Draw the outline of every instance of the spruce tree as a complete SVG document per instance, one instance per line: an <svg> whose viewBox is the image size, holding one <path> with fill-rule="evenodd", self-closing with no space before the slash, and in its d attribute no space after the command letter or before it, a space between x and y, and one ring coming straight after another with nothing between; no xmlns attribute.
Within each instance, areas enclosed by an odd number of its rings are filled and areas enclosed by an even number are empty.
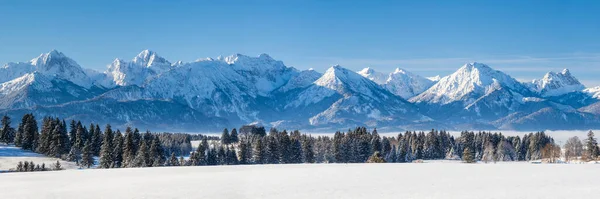
<svg viewBox="0 0 600 199"><path fill-rule="evenodd" d="M239 138L238 133L236 129L237 128L233 128L230 134L230 141L231 143L235 143L239 142Z"/></svg>
<svg viewBox="0 0 600 199"><path fill-rule="evenodd" d="M70 124L69 125L69 132L70 144L71 146L75 146L76 145L77 131L76 124L74 120L71 120Z"/></svg>
<svg viewBox="0 0 600 199"><path fill-rule="evenodd" d="M90 134L92 143L94 155L99 155L100 153L103 140L103 133L100 129L99 125L97 123L94 128L94 131L92 135L91 136ZM107 125L107 128L109 129L105 129L105 131L110 129L112 134L112 129L109 128L110 126L111 125Z"/></svg>
<svg viewBox="0 0 600 199"><path fill-rule="evenodd" d="M134 135L130 127L127 127L125 134L123 146L123 159L124 167L131 167L135 164L133 164L136 154L136 149L135 144Z"/></svg>
<svg viewBox="0 0 600 199"><path fill-rule="evenodd" d="M54 156L54 154L50 154L50 145L54 143L52 139L54 138L53 133L54 125L53 120L47 117L44 117L42 121L42 127L40 135L38 141L38 146L36 150L39 153L51 156L55 157Z"/></svg>
<svg viewBox="0 0 600 199"><path fill-rule="evenodd" d="M207 165L218 165L218 163L217 152L215 148L212 148L208 150L206 159Z"/></svg>
<svg viewBox="0 0 600 199"><path fill-rule="evenodd" d="M142 139L140 142L140 146L136 154L136 156L134 160L134 167L147 167L152 164L150 163L149 162L149 157L150 159L149 150L145 140Z"/></svg>
<svg viewBox="0 0 600 199"><path fill-rule="evenodd" d="M112 151L113 151L113 146L112 142L113 140L113 136L111 126L107 124L103 139L100 153L99 166L101 168L112 168L112 167L114 163Z"/></svg>
<svg viewBox="0 0 600 199"><path fill-rule="evenodd" d="M589 131L587 135L586 144L586 149L589 160L594 160L598 157L599 153L599 151L598 144L593 132L591 131Z"/></svg>
<svg viewBox="0 0 600 199"><path fill-rule="evenodd" d="M72 146L70 150L68 155L67 156L67 161L75 162L78 165L80 165L80 162L82 158L81 156L82 156L81 152L77 147L73 146Z"/></svg>
<svg viewBox="0 0 600 199"><path fill-rule="evenodd" d="M208 145L208 141L206 137L203 137L202 141L201 142L195 152L197 160L197 165L207 165L206 156L206 152L209 147Z"/></svg>
<svg viewBox="0 0 600 199"><path fill-rule="evenodd" d="M263 147L263 145L262 138L258 138L253 145L253 162L256 164L265 164L266 162L266 157L265 150Z"/></svg>
<svg viewBox="0 0 600 199"><path fill-rule="evenodd" d="M250 156L250 152L251 150L248 142L244 141L240 141L239 148L238 158L239 160L239 164L249 164L250 160L248 159L252 158Z"/></svg>
<svg viewBox="0 0 600 199"><path fill-rule="evenodd" d="M23 139L23 133L24 135L23 127L23 123L19 123L18 127L18 131L17 129L14 140L15 146L20 147L22 147Z"/></svg>
<svg viewBox="0 0 600 199"><path fill-rule="evenodd" d="M168 166L180 166L179 162L174 152L172 152L168 162Z"/></svg>
<svg viewBox="0 0 600 199"><path fill-rule="evenodd" d="M75 138L74 145L78 148L80 149L84 147L86 141L88 141L88 133L85 128L81 125L81 122L77 122L75 125ZM92 146L92 152L94 152L93 150L94 148L93 142L91 142ZM94 153L94 155L98 155L95 153Z"/></svg>
<svg viewBox="0 0 600 199"><path fill-rule="evenodd" d="M6 115L5 114L2 118L1 123L0 138L0 142L3 142L7 144L12 143L14 142L15 132L14 128L11 127L11 122L10 118Z"/></svg>
<svg viewBox="0 0 600 199"><path fill-rule="evenodd" d="M377 128L375 128L372 133L371 146L372 146L371 153L372 154L377 151L382 152L382 149L381 138L378 133L376 129Z"/></svg>
<svg viewBox="0 0 600 199"><path fill-rule="evenodd" d="M114 136L113 141L113 150L112 152L114 165L112 166L115 168L119 168L123 167L123 137L120 131L118 129Z"/></svg>
<svg viewBox="0 0 600 199"><path fill-rule="evenodd" d="M230 136L227 128L225 128L222 133L221 138L221 143L222 145L226 145L230 144Z"/></svg>
<svg viewBox="0 0 600 199"><path fill-rule="evenodd" d="M62 137L67 135L61 132L62 128L58 125L55 125L55 127L50 136L50 146L48 154L53 157L57 157L57 158L61 157L62 154L67 154L66 147L68 147L68 143L66 143L64 137Z"/></svg>
<svg viewBox="0 0 600 199"><path fill-rule="evenodd" d="M463 152L462 158L464 162L469 163L475 163L476 161L475 159L473 149L472 151L471 147L466 147Z"/></svg>
<svg viewBox="0 0 600 199"><path fill-rule="evenodd" d="M89 168L93 166L94 165L94 161L92 148L92 144L90 140L87 140L85 143L83 148L82 151L81 166L84 167ZM74 148L76 148L75 146Z"/></svg>
<svg viewBox="0 0 600 199"><path fill-rule="evenodd" d="M165 162L164 151L160 143L160 141L158 137L156 136L152 136L154 137L152 141L152 143L149 150L150 150L150 157L152 164L153 167L163 166Z"/></svg>
<svg viewBox="0 0 600 199"><path fill-rule="evenodd" d="M38 135L38 131L37 122L34 117L33 114L26 114L23 118L23 126L22 130L23 135L22 140L21 147L26 150L35 150L37 147Z"/></svg>
<svg viewBox="0 0 600 199"><path fill-rule="evenodd" d="M302 146L303 158L302 162L307 163L314 163L315 161L314 153L313 148L313 143L312 138L305 135L303 135L302 138Z"/></svg>

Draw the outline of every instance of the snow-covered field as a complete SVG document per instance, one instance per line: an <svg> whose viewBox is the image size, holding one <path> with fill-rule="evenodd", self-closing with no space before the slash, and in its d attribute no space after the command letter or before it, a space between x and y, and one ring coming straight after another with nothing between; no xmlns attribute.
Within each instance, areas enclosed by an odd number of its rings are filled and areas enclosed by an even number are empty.
<svg viewBox="0 0 600 199"><path fill-rule="evenodd" d="M17 147L4 145L5 144L0 144L0 171L6 171L10 169L14 169L20 161L25 161L29 162L32 161L36 164L42 165L40 164L44 163L48 169L51 165L55 164L58 159L56 158L50 158L34 152L28 151L23 150ZM73 163L60 160L62 167L66 169L72 169L79 168Z"/></svg>
<svg viewBox="0 0 600 199"><path fill-rule="evenodd" d="M437 162L418 164L324 164L228 166L200 167L175 167L101 170L102 169L27 173L10 173L0 174L0 188L3 198L212 198L343 198L478 198L593 198L599 194L600 180L599 166L590 164L571 165L561 164L542 164L514 163L492 164L468 164Z"/></svg>

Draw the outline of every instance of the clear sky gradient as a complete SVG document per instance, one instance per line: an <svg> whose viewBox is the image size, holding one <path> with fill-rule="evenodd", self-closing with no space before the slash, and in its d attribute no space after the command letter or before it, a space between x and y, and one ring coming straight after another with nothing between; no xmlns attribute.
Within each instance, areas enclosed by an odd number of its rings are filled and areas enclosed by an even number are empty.
<svg viewBox="0 0 600 199"><path fill-rule="evenodd" d="M144 49L151 49L173 62L180 60L189 62L200 58L239 53L255 56L265 52L289 66L301 69L313 68L321 72L332 65L337 64L356 70L369 66L382 72L390 72L399 67L424 76L447 75L465 63L475 61L485 63L520 80L539 78L549 70L558 71L567 68L588 86L600 86L600 1L559 1L551 0L535 1L389 1L292 1L184 1L180 0L162 1L63 1L1 0L0 5L0 63L26 61L44 52L56 49L65 53L84 67L102 70L116 58L130 59Z"/></svg>

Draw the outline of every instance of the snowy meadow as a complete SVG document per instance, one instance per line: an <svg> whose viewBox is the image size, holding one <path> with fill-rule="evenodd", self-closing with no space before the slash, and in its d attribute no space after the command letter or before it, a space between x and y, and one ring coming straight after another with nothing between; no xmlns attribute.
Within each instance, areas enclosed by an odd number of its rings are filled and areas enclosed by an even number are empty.
<svg viewBox="0 0 600 199"><path fill-rule="evenodd" d="M453 198L461 199L470 198L591 198L598 194L600 174L597 165L587 164L539 164L517 163L480 164L467 164L447 162L436 162L397 164L311 164L220 166L192 167L174 167L95 170L72 170L49 172L21 173L10 173L0 175L3 198L83 198L135 198L286 198L290 199L311 198ZM35 191L31 191L30 187L39 187Z"/></svg>

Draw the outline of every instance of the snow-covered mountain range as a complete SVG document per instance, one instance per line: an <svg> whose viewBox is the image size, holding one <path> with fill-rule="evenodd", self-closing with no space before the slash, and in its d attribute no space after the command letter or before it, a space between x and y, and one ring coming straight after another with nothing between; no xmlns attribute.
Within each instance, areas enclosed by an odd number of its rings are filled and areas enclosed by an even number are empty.
<svg viewBox="0 0 600 199"><path fill-rule="evenodd" d="M453 130L496 129L531 130L560 129L587 129L600 127L600 87L586 88L566 69L558 73L550 72L540 79L529 82L520 82L508 75L481 63L468 63L446 77L422 77L399 68L389 73L382 73L368 67L357 72L335 65L322 74L311 69L302 71L289 67L265 54L254 57L238 54L225 57L199 59L193 62L171 62L151 50L144 50L130 61L116 59L102 72L82 68L72 59L60 52L53 50L27 62L9 63L0 68L0 112L17 118L26 113L32 112L40 117L53 116L90 122L110 123L116 126L133 126L155 130L206 131L252 123L257 123L279 128L308 129L345 129L360 125L392 130L441 128Z"/></svg>

